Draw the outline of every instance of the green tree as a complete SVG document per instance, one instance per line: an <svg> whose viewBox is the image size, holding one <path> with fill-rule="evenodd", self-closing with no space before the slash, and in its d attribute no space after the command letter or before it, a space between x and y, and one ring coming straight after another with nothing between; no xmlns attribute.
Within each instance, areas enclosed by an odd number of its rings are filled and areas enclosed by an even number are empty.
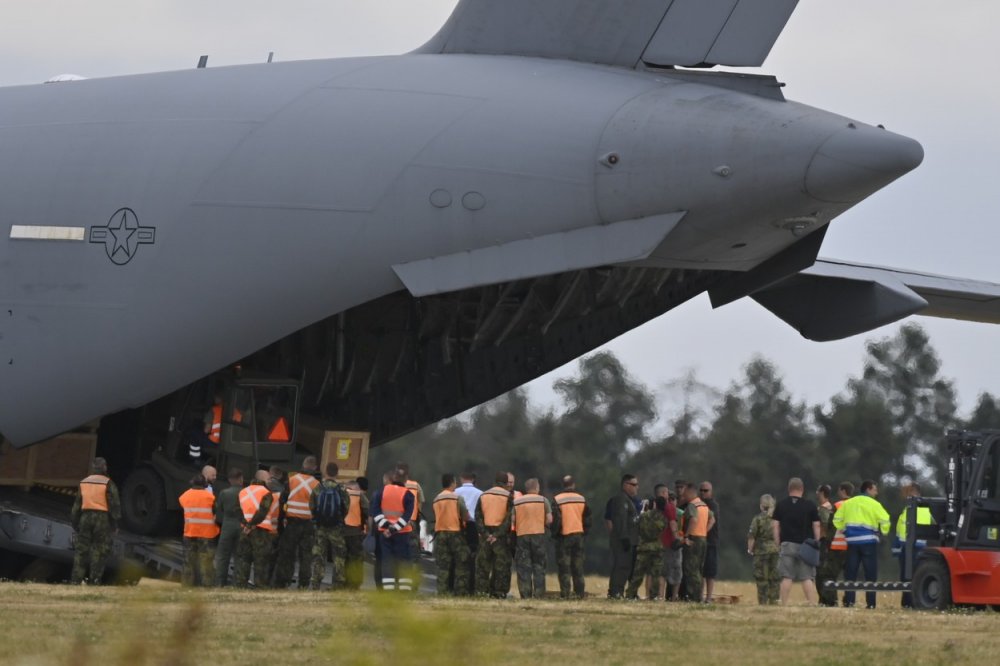
<svg viewBox="0 0 1000 666"><path fill-rule="evenodd" d="M956 396L953 384L940 376L940 361L923 328L916 324L904 324L894 337L868 341L862 376L849 381L846 393L833 399L830 415L816 414L824 429L823 448L837 456L840 469L856 474L855 479L874 478L889 486L898 486L910 480L920 481L926 489L936 489L943 470L942 439L947 429L958 426Z"/></svg>
<svg viewBox="0 0 1000 666"><path fill-rule="evenodd" d="M969 419L965 422L964 427L970 430L977 430L1000 429L1000 406L990 392L983 392L979 396L975 407Z"/></svg>

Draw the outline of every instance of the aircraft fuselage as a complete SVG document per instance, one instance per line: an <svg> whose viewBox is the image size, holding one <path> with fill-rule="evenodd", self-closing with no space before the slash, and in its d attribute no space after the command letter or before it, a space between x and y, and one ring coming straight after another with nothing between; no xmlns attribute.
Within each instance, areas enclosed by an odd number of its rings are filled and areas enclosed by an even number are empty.
<svg viewBox="0 0 1000 666"><path fill-rule="evenodd" d="M405 266L487 248L508 248L498 271L513 278L540 275L533 239L634 221L654 244L632 258L600 246L586 248L588 259L560 258L574 268L608 264L683 270L746 271L773 256L920 162L920 145L903 137L784 99L768 79L628 70L545 59L464 55L409 55L207 69L0 89L0 430L15 445L26 445L114 411L142 405L326 318L404 289ZM463 287L487 284L489 272L477 282L475 266Z"/></svg>

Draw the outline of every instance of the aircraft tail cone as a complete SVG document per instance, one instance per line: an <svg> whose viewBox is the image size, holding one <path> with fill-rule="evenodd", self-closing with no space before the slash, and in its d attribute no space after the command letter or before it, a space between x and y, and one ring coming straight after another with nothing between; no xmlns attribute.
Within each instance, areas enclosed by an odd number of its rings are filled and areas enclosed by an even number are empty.
<svg viewBox="0 0 1000 666"><path fill-rule="evenodd" d="M835 203L856 203L918 166L922 162L924 154L922 146L915 140L878 128L852 123L849 127L837 132L827 139L815 153L807 170L805 184L807 192L813 197L821 201Z"/></svg>

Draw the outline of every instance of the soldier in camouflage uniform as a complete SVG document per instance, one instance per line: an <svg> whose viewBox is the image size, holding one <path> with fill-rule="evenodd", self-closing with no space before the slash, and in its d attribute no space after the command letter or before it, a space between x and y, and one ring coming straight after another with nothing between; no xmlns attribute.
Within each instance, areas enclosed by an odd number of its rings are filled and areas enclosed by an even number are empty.
<svg viewBox="0 0 1000 666"><path fill-rule="evenodd" d="M278 546L275 567L274 586L280 589L287 588L294 574L297 562L298 566L297 587L305 590L311 582L312 557L315 530L309 506L309 500L312 490L318 483L318 462L316 456L307 456L303 461L301 471L291 476L286 486L282 487L280 521Z"/></svg>
<svg viewBox="0 0 1000 666"><path fill-rule="evenodd" d="M548 500L539 494L540 485L538 479L532 478L525 481L525 492L521 497L514 500L513 504L516 533L515 567L517 572L518 588L521 598L543 598L545 594L545 582L547 546L546 530L553 522L551 506Z"/></svg>
<svg viewBox="0 0 1000 666"><path fill-rule="evenodd" d="M364 477L360 477L346 485L350 499L350 503L345 521L344 531L345 545L345 576L347 587L355 590L360 589L363 580L364 542L369 515L370 504L366 493L368 486L368 480Z"/></svg>
<svg viewBox="0 0 1000 666"><path fill-rule="evenodd" d="M757 585L758 605L773 605L778 603L779 597L780 578L778 571L779 547L775 542L772 526L772 515L775 504L774 498L769 494L763 494L760 499L761 512L752 519L748 532L747 550L753 557L754 577Z"/></svg>
<svg viewBox="0 0 1000 666"><path fill-rule="evenodd" d="M469 589L470 557L469 548L463 532L470 519L464 499L454 492L457 485L453 474L443 474L442 479L442 490L433 501L435 519L434 554L437 566L437 594L442 595L465 595Z"/></svg>
<svg viewBox="0 0 1000 666"><path fill-rule="evenodd" d="M626 592L626 599L638 599L638 589L647 575L651 576L649 591L651 600L655 600L658 594L662 565L663 556L662 533L668 527L665 512L667 502L665 497L657 496L654 500L654 507L648 509L640 515L638 526L639 532L639 544L637 548L637 559Z"/></svg>
<svg viewBox="0 0 1000 666"><path fill-rule="evenodd" d="M711 511L698 495L696 484L687 482L685 486L685 497L687 501L684 518L683 536L683 581L688 601L702 602L703 570L707 546L706 533L710 531L714 523L714 518ZM707 515L707 524L701 524Z"/></svg>
<svg viewBox="0 0 1000 666"><path fill-rule="evenodd" d="M476 594L482 596L488 595L499 598L506 597L510 584L511 561L510 538L512 511L512 492L507 490L508 474L504 472L498 472L494 486L482 494L476 508L476 525L479 535L479 550L476 561Z"/></svg>
<svg viewBox="0 0 1000 666"><path fill-rule="evenodd" d="M310 588L318 591L325 574L328 554L333 564L331 581L333 589L343 589L346 585L346 546L344 530L344 522L350 503L349 493L345 487L336 481L336 477L339 472L339 466L332 462L327 464L322 482L312 492L309 503L315 525L315 538L312 553L312 570ZM340 503L334 516L324 516L321 511L317 512L318 502L325 489L332 489L338 493Z"/></svg>
<svg viewBox="0 0 1000 666"><path fill-rule="evenodd" d="M244 588L248 586L252 567L255 587L264 588L269 586L276 534L277 503L272 492L268 490L267 485L271 478L268 471L258 470L251 485L243 489L239 494L241 509L243 513L242 532L237 548L234 575L234 586ZM255 510L253 502L257 502ZM261 487L265 492L259 492Z"/></svg>
<svg viewBox="0 0 1000 666"><path fill-rule="evenodd" d="M832 556L830 548L836 529L833 525L833 519L836 509L830 501L832 490L829 485L824 484L819 487L816 492L821 535L819 543L820 559L816 574L816 584L820 604L826 606L837 607L837 592L833 589L826 589L825 581L836 581L841 570L840 562L836 557Z"/></svg>
<svg viewBox="0 0 1000 666"><path fill-rule="evenodd" d="M555 540L556 559L561 598L568 599L571 595L571 582L573 595L583 599L585 592L585 582L583 573L585 536L589 533L591 521L591 513L584 497L576 491L575 481L571 475L563 476L563 491L554 498L556 506L553 515L552 535Z"/></svg>
<svg viewBox="0 0 1000 666"><path fill-rule="evenodd" d="M116 486L107 476L107 464L103 458L95 458L91 466L92 474L81 481L78 494L71 510L71 523L76 534L71 583L78 584L84 581L96 585L101 583L107 559L111 552L113 535L117 530L117 524L121 517L121 504Z"/></svg>

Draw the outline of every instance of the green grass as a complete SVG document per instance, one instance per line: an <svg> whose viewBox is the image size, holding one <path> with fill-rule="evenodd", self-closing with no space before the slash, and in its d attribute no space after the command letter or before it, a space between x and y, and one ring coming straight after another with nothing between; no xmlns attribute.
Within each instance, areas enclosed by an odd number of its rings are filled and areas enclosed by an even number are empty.
<svg viewBox="0 0 1000 666"><path fill-rule="evenodd" d="M752 584L720 583L718 593L742 595L739 604L702 606L645 602L615 602L597 598L577 602L409 598L388 594L206 590L186 590L167 585L94 588L5 583L0 584L0 626L5 640L0 655L2 664L71 664L75 666L124 664L215 665L237 664L334 663L349 666L431 664L523 664L544 659L542 666L605 664L665 664L679 660L702 664L785 664L904 663L923 664L994 663L1000 653L1000 615L992 612L915 613L898 610L898 596L883 595L880 610L756 606ZM592 590L601 592L600 581L592 581Z"/></svg>

